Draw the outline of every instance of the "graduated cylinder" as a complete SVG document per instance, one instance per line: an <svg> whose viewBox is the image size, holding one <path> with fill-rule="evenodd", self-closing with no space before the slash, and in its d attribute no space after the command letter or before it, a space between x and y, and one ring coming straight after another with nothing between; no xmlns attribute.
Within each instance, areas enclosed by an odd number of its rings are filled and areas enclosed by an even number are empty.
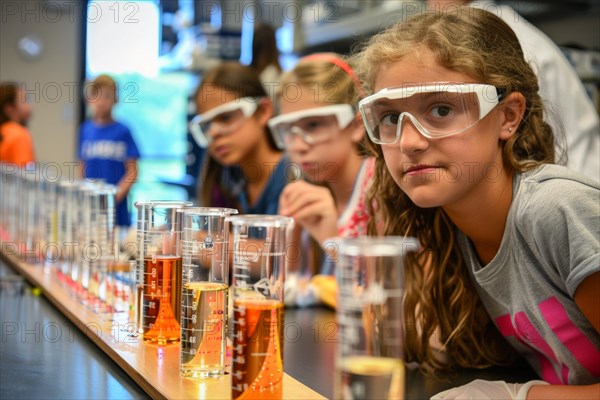
<svg viewBox="0 0 600 400"><path fill-rule="evenodd" d="M257 215L228 216L232 228L233 248L233 295L234 299L232 368L232 399L282 399L283 365L283 330L284 282L290 250L289 242L294 223L292 218L279 216Z"/></svg>
<svg viewBox="0 0 600 400"><path fill-rule="evenodd" d="M181 213L176 213L178 209L191 205L191 202L167 201L135 202L138 213L137 236L138 243L136 305L138 318L137 325L142 327L143 340L148 343L163 345L179 342L180 332L181 264L182 260L181 245Z"/></svg>
<svg viewBox="0 0 600 400"><path fill-rule="evenodd" d="M226 362L229 275L228 249L229 231L225 218L230 215L239 213L236 209L220 208L187 208L181 210L183 225L183 256L181 336L181 375L187 377L201 377L225 374Z"/></svg>

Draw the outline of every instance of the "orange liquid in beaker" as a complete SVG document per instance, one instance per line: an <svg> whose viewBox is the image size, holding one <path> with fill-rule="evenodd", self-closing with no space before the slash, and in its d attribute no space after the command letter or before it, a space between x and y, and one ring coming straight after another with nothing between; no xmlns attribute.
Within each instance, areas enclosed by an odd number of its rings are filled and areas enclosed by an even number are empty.
<svg viewBox="0 0 600 400"><path fill-rule="evenodd" d="M181 334L180 330L181 300L181 278L182 258L178 256L159 256L144 260L143 314L143 337L144 341L160 345L164 345L179 342Z"/></svg>
<svg viewBox="0 0 600 400"><path fill-rule="evenodd" d="M283 367L283 320L284 316L283 303L275 300L265 300L235 299L234 304L234 334L232 372L232 399L280 399L282 395Z"/></svg>

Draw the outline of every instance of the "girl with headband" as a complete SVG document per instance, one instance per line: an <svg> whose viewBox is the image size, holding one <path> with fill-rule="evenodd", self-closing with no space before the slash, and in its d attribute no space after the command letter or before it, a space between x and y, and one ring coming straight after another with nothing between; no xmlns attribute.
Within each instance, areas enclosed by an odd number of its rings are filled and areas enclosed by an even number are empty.
<svg viewBox="0 0 600 400"><path fill-rule="evenodd" d="M354 105L362 89L351 67L340 56L333 54L315 54L302 59L295 68L282 76L278 100L280 115L269 120L269 126L295 167L300 169L303 179L288 184L281 194L278 213L293 217L304 231L302 243L313 243L303 254L321 255L322 261L318 257L304 257L297 273L288 275L286 289L288 304L306 305L321 299L330 304L334 302L335 288L332 277L334 265L329 256L323 256L322 246L326 239L338 236L352 237L366 234L368 216L364 200L364 195L373 172L373 159L364 157L360 150L364 137L364 127ZM320 274L309 283L313 274ZM306 240L306 236L310 236L312 241Z"/></svg>

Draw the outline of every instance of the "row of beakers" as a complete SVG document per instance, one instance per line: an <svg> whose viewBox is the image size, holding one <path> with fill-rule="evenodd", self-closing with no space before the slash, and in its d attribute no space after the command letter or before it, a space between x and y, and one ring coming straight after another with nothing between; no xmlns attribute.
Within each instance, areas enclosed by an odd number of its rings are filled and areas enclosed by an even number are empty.
<svg viewBox="0 0 600 400"><path fill-rule="evenodd" d="M110 312L113 308L107 302L112 292L107 293L107 276L110 268L116 264L127 263L119 258L115 241L115 201L116 187L101 181L62 179L49 176L39 164L23 169L10 164L1 164L2 189L0 213L1 218L0 225L4 251L14 254L27 263L41 266L49 273L54 273L63 284L71 289L72 294L95 311Z"/></svg>

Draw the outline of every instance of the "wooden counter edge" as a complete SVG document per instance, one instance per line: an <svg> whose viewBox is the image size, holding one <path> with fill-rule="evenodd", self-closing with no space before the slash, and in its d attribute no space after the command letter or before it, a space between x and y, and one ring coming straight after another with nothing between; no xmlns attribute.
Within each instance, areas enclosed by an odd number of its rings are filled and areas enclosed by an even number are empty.
<svg viewBox="0 0 600 400"><path fill-rule="evenodd" d="M101 337L92 329L87 329L84 321L67 306L77 301L72 299L68 292L61 287L60 291L55 288L50 288L46 281L44 267L40 265L32 265L23 261L20 256L9 254L4 250L4 246L0 246L0 258L24 275L31 284L42 289L42 294L69 320L121 368L153 399L165 399L170 398L159 390L139 371L118 353L106 340ZM326 398L287 374L284 374L284 399L324 399ZM84 307L78 304L79 307Z"/></svg>

